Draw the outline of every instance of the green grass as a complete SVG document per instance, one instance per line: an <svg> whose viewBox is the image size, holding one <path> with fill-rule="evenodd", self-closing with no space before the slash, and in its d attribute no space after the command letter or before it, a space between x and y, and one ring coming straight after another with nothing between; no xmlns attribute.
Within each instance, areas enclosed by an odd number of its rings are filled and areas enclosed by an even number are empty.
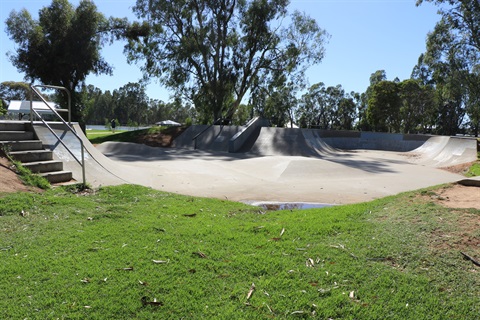
<svg viewBox="0 0 480 320"><path fill-rule="evenodd" d="M466 176L470 177L479 176L480 176L480 162L476 162L471 166L466 174Z"/></svg>
<svg viewBox="0 0 480 320"><path fill-rule="evenodd" d="M108 139L110 136L110 138L115 135L125 132L126 131L122 131L116 130L116 132L114 133L110 130L87 130L86 133L87 137L89 140L102 139Z"/></svg>
<svg viewBox="0 0 480 320"><path fill-rule="evenodd" d="M0 150L0 156L6 156L10 162L15 166L18 176L25 186L29 186L36 187L42 189L49 189L51 186L49 181L45 178L37 174L32 173L29 169L23 166L21 162L13 159L9 154L9 149L2 146Z"/></svg>
<svg viewBox="0 0 480 320"><path fill-rule="evenodd" d="M42 189L49 189L51 186L48 180L38 174L33 173L27 168L22 165L21 162L15 161L13 161L14 164L18 173L19 177L25 185L30 186L36 187Z"/></svg>
<svg viewBox="0 0 480 320"><path fill-rule="evenodd" d="M458 249L445 250L435 241L444 241L445 247L454 248L467 233L459 229L458 218L468 216L478 219L479 211L446 209L429 201L430 190L425 191L422 197L415 193L408 193L363 204L297 211L263 212L257 208L233 202L175 195L137 186L104 187L91 193L72 193L69 189L59 188L39 194L21 193L2 195L0 201L0 319L33 319L263 319L267 318L370 319L473 319L480 314L480 271L469 261L463 260ZM161 302L161 306L142 303L142 297L149 301ZM251 297L246 299L253 282L256 286ZM478 230L469 236L477 240L480 234ZM478 246L470 254L479 256Z"/></svg>

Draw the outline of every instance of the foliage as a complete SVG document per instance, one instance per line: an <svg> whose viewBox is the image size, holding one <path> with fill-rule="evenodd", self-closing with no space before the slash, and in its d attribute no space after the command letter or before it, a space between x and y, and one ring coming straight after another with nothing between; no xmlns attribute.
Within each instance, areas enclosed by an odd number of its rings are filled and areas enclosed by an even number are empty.
<svg viewBox="0 0 480 320"><path fill-rule="evenodd" d="M24 82L5 81L0 84L0 115L5 114L8 108L8 103L12 100L25 100L30 98L29 93L30 89L28 84Z"/></svg>
<svg viewBox="0 0 480 320"><path fill-rule="evenodd" d="M102 92L102 90L91 85L82 87L83 100L86 106L85 113L85 119L87 123L101 125L105 124L110 129L110 119L117 119L117 125L124 124L124 125L135 124L134 126L150 125L160 121L170 119L181 123L185 122L187 118L195 118L194 110L187 105L183 104L180 99L175 99L171 102L166 103L162 101L148 98L146 93L144 84L136 83L130 83L112 92L108 91Z"/></svg>
<svg viewBox="0 0 480 320"><path fill-rule="evenodd" d="M340 130L352 130L354 127L354 123L357 116L357 104L359 99L359 95L355 93L346 94L341 85L327 87L322 83L318 83L311 86L301 99L300 107L296 111L296 116L300 127L329 129Z"/></svg>
<svg viewBox="0 0 480 320"><path fill-rule="evenodd" d="M400 132L400 125L401 121L400 116L401 101L400 96L399 85L395 82L383 80L375 84L371 87L371 91L369 95L367 113L367 118L374 131L389 132Z"/></svg>
<svg viewBox="0 0 480 320"><path fill-rule="evenodd" d="M25 193L3 195L0 204L1 234L0 249L0 318L88 318L95 319L208 318L237 319L310 317L324 319L435 319L446 318L473 319L479 314L478 273L471 270L475 267L455 250L444 249L457 244L467 236L478 237L478 231L462 231L460 218L475 217L475 212L459 209L451 210L434 205L425 194L411 193L362 204L300 211L290 210L266 213L257 208L234 202L169 194L138 186L125 185L78 193L60 188L48 191L41 195Z"/></svg>
<svg viewBox="0 0 480 320"><path fill-rule="evenodd" d="M426 64L433 70L432 77L439 89L439 104L440 121L439 125L443 134L455 134L462 125L469 125L472 133L478 136L480 125L480 101L478 97L478 86L480 82L478 74L478 67L480 60L480 3L476 0L463 0L459 1L443 0L425 0L437 4L440 8L439 12L442 18L435 27L434 31L429 34L427 40L427 51L425 55ZM464 114L468 116L469 123L464 123ZM418 0L417 5L421 4L424 0Z"/></svg>
<svg viewBox="0 0 480 320"><path fill-rule="evenodd" d="M6 32L17 45L17 51L9 55L11 61L18 71L25 73L25 78L29 81L39 80L44 84L63 86L72 93L72 116L75 121L79 121L82 117L80 100L75 93L88 74L111 74L112 68L100 55L100 50L105 40L103 36L106 26L106 21L103 15L98 12L94 2L86 0L81 0L76 8L66 0L52 0L50 6L42 8L39 12L39 20L34 20L29 12L25 8L18 12L12 11L6 21Z"/></svg>
<svg viewBox="0 0 480 320"><path fill-rule="evenodd" d="M412 79L402 81L399 85L401 103L400 114L402 123L400 132L407 133L429 132L435 123L435 92L432 86L423 85L420 81Z"/></svg>
<svg viewBox="0 0 480 320"><path fill-rule="evenodd" d="M259 0L247 1L221 0L187 0L177 1L157 0L153 1L137 0L134 10L138 17L145 20L149 28L130 37L127 49L130 60L144 61L143 71L146 77L159 77L163 84L192 101L200 117L201 122L211 122L221 118L230 119L237 109L248 91L255 91L256 86L278 82L283 76L283 84L291 76L300 76L307 66L320 62L323 57L326 33L318 27L315 21L304 15L296 12L291 15L291 24L286 27L281 26L282 20L286 20L288 0L263 1Z"/></svg>

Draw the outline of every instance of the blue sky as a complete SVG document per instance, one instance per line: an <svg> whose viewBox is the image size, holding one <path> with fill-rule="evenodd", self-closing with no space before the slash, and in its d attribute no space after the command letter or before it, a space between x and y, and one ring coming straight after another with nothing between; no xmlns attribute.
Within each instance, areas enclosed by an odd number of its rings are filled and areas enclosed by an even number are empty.
<svg viewBox="0 0 480 320"><path fill-rule="evenodd" d="M425 51L425 40L428 32L432 31L440 17L437 13L438 8L426 2L419 7L415 6L415 0L291 0L290 10L304 11L317 21L318 25L329 33L331 37L326 46L326 56L320 65L311 67L307 75L310 84L322 82L329 86L341 84L346 91L364 92L368 86L370 75L378 70L385 70L389 81L397 77L401 80L409 78L412 70L420 54ZM18 73L5 56L7 51L14 52L15 46L5 33L5 21L11 11L25 8L37 19L39 9L50 4L51 0L0 0L0 81L23 81L23 74ZM136 82L142 77L138 66L128 64L123 53L123 43L117 43L103 49L102 54L107 61L114 66L114 76L89 76L86 84L92 84L105 91L117 89L129 82ZM136 0L97 0L95 2L100 12L107 16L135 18L131 10ZM169 101L169 93L153 80L147 89L148 97ZM78 4L78 0L70 0L74 5Z"/></svg>

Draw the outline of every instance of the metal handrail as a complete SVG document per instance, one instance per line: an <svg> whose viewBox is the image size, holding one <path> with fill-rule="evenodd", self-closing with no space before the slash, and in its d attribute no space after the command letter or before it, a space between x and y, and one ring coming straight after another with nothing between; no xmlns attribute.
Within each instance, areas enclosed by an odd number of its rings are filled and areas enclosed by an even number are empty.
<svg viewBox="0 0 480 320"><path fill-rule="evenodd" d="M83 185L86 185L85 161L84 150L84 145L83 141L71 126L71 96L69 90L63 87L48 85L30 85L31 91L37 95L40 99L61 121L74 135L78 139L80 143L81 149L81 161L75 155L55 132L41 116L33 107L33 94L30 95L30 120L32 124L33 122L32 112L36 115L57 139L73 157L82 168L82 173ZM41 87L62 90L66 92L68 97L68 110L64 110L68 112L68 123L62 118L55 108L52 108L37 89L36 87Z"/></svg>

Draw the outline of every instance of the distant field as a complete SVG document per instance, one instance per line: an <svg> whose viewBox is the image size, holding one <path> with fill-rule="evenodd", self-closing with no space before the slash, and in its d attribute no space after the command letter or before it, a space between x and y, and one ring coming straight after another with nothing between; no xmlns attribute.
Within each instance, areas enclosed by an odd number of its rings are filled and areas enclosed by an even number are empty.
<svg viewBox="0 0 480 320"><path fill-rule="evenodd" d="M111 130L87 130L86 133L88 139L90 139L104 137L110 136L118 133L125 132L124 130L116 130L113 134Z"/></svg>

